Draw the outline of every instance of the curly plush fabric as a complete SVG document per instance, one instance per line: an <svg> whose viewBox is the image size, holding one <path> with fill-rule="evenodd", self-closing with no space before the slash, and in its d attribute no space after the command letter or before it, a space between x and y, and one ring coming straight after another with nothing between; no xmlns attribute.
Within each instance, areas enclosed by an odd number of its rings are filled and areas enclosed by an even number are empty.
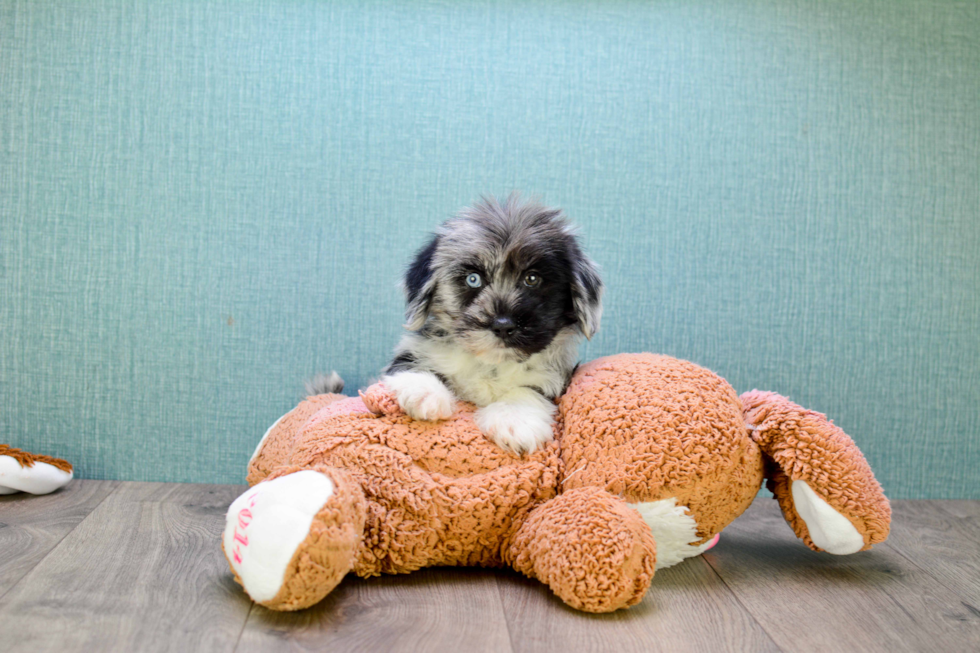
<svg viewBox="0 0 980 653"><path fill-rule="evenodd" d="M562 455L567 467L562 490L598 485L631 503L648 502L672 497L689 510L698 525L699 542L706 542L746 509L758 492L763 469L761 455L744 426L741 401L723 378L690 362L651 354L625 354L599 359L580 367L559 406L563 422Z"/></svg>
<svg viewBox="0 0 980 653"><path fill-rule="evenodd" d="M308 536L292 554L275 598L263 603L275 609L296 609L320 600L349 570L363 578L384 573L403 573L434 565L510 566L545 583L571 607L596 612L615 610L640 602L654 577L658 555L655 532L674 548L664 558L676 562L701 552L702 547L749 506L761 486L765 469L791 527L813 548L806 525L793 506L789 481L804 480L859 530L869 546L888 535L888 504L864 459L848 437L824 418L776 395L747 393L740 399L724 379L692 363L654 354L626 354L599 359L579 368L558 404L554 441L523 458L502 450L485 437L474 422L475 406L461 401L452 417L442 422L415 421L405 414L385 387L379 383L353 399L334 394L310 397L270 429L249 465L248 481L252 486L302 470L320 470L338 489L316 514Z"/></svg>
<svg viewBox="0 0 980 653"><path fill-rule="evenodd" d="M863 455L850 438L822 414L804 409L778 394L754 390L741 396L746 418L755 440L767 458L767 487L775 496L787 521L797 535L813 550L823 550L813 543L806 525L795 509L791 488L792 481L805 481L823 500L840 513L846 516L865 541L863 551L886 539L889 529L891 512L889 503Z"/></svg>
<svg viewBox="0 0 980 653"><path fill-rule="evenodd" d="M518 571L547 583L557 595L573 608L593 612L606 612L633 605L642 600L653 578L656 561L656 545L649 529L639 513L605 491L593 486L567 491L532 514L513 538L505 556L506 561Z"/></svg>
<svg viewBox="0 0 980 653"><path fill-rule="evenodd" d="M65 460L44 455L30 453L10 446L5 444L0 444L0 456L8 456L15 460L20 466L25 468L32 467L39 462L49 464L65 472L73 472L73 466L69 462Z"/></svg>
<svg viewBox="0 0 980 653"><path fill-rule="evenodd" d="M358 408L354 400L339 394L326 394L310 397L280 419L271 427L259 446L249 465L247 479L248 485L254 485L267 477L281 465L286 463L291 451L293 437L315 413L334 414L345 412L356 412ZM333 409L323 410L332 404L337 404ZM368 412L365 408L362 412Z"/></svg>
<svg viewBox="0 0 980 653"><path fill-rule="evenodd" d="M281 589L273 598L261 604L273 610L291 611L308 607L320 601L340 582L352 565L360 545L365 519L365 499L360 487L346 472L319 465L312 468L329 477L333 485L333 494L314 518L309 534L296 550L286 569ZM279 469L267 479L272 480L306 468L287 466Z"/></svg>
<svg viewBox="0 0 980 653"><path fill-rule="evenodd" d="M248 476L251 485L265 479L268 468L281 464L302 468L319 465L346 470L364 491L367 513L362 544L352 570L361 576L406 572L432 565L501 565L501 543L533 507L555 495L560 467L556 442L522 459L504 451L485 438L473 421L474 406L462 402L452 418L440 423L411 420L378 385L365 394L366 402L356 398L343 400L350 412L331 410L333 402L314 397L300 405L300 414L308 416L300 428L294 427L302 418L284 420L270 433ZM266 462L266 450L278 460L272 466ZM367 411L368 405L380 414Z"/></svg>

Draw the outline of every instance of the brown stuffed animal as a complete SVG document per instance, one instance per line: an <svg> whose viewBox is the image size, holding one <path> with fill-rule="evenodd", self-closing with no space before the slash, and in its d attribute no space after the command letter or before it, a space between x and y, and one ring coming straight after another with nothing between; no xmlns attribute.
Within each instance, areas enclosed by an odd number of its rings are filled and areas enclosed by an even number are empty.
<svg viewBox="0 0 980 653"><path fill-rule="evenodd" d="M248 490L229 507L222 545L236 579L256 602L275 610L296 610L318 603L350 571L362 577L405 572L436 565L509 566L550 586L570 607L604 613L638 603L649 588L654 571L703 552L755 498L765 475L790 525L810 548L843 555L866 549L888 537L890 506L866 461L851 439L822 415L804 409L775 394L752 391L739 398L725 380L693 363L651 354L609 356L579 367L560 402L553 443L522 458L504 451L485 438L473 421L474 406L462 402L453 416L442 423L415 421L405 415L383 385L377 384L355 399L332 394L310 397L269 429L249 464Z"/></svg>

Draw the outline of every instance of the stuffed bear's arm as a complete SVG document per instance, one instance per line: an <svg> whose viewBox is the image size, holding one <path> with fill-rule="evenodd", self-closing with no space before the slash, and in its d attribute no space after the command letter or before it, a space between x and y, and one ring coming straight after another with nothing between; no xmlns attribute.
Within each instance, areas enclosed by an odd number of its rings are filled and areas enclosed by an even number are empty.
<svg viewBox="0 0 980 653"><path fill-rule="evenodd" d="M504 552L504 559L517 570L548 585L561 599L574 608L591 612L608 612L636 604L642 599L650 585L655 570L656 548L650 529L637 511L631 508L621 499L600 488L590 487L569 490L535 509L513 537Z"/></svg>
<svg viewBox="0 0 980 653"><path fill-rule="evenodd" d="M774 494L788 523L808 547L836 554L848 554L867 549L887 538L890 525L890 505L865 458L851 438L822 414L806 409L775 393L752 391L741 396L746 421L766 459L767 486Z"/></svg>

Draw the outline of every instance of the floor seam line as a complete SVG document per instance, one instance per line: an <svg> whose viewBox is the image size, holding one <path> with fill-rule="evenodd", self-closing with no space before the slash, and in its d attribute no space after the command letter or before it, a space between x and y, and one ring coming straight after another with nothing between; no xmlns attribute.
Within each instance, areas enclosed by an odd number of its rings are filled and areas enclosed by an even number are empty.
<svg viewBox="0 0 980 653"><path fill-rule="evenodd" d="M887 541L876 545L882 548L886 548L892 551L904 559L910 564L931 578L941 586L962 602L966 600L956 588L951 587L944 582L941 578L933 574L928 568L924 567L893 543L888 543Z"/></svg>
<svg viewBox="0 0 980 653"><path fill-rule="evenodd" d="M497 594L505 627L508 635L508 641L511 653L517 653L517 650L514 645L513 635L507 615L500 584L500 580L495 574L493 578Z"/></svg>
<svg viewBox="0 0 980 653"><path fill-rule="evenodd" d="M742 601L738 595L727 582L717 569L703 555L698 557L709 568L729 592L739 606L759 627L776 649L785 653L784 649L776 642L772 635L765 627L755 616L752 612Z"/></svg>
<svg viewBox="0 0 980 653"><path fill-rule="evenodd" d="M111 483L115 483L115 487L101 500L76 524L68 531L28 570L0 595L0 602L23 581L26 577L43 563L55 550L59 548L63 541L72 533L98 509L104 502L116 492L123 482L121 481L108 481Z"/></svg>
<svg viewBox="0 0 980 653"><path fill-rule="evenodd" d="M241 628L231 649L231 653L235 653L240 645L242 636L253 611L256 603L252 602L246 614L242 624Z"/></svg>

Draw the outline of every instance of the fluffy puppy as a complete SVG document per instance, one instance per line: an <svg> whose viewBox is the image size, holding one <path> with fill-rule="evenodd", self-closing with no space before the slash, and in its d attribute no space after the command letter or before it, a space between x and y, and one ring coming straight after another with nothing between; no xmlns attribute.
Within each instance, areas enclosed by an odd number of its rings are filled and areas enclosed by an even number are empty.
<svg viewBox="0 0 980 653"><path fill-rule="evenodd" d="M485 199L445 222L409 265L402 284L407 297L405 328L409 331L398 344L382 379L408 415L419 420L439 420L452 416L457 398L479 405L475 418L480 430L501 447L519 453L532 451L553 438L554 399L563 392L577 363L577 348L582 337L591 338L599 327L603 287L596 265L580 249L573 229L560 210L525 201L515 194L501 204L495 199Z"/></svg>

